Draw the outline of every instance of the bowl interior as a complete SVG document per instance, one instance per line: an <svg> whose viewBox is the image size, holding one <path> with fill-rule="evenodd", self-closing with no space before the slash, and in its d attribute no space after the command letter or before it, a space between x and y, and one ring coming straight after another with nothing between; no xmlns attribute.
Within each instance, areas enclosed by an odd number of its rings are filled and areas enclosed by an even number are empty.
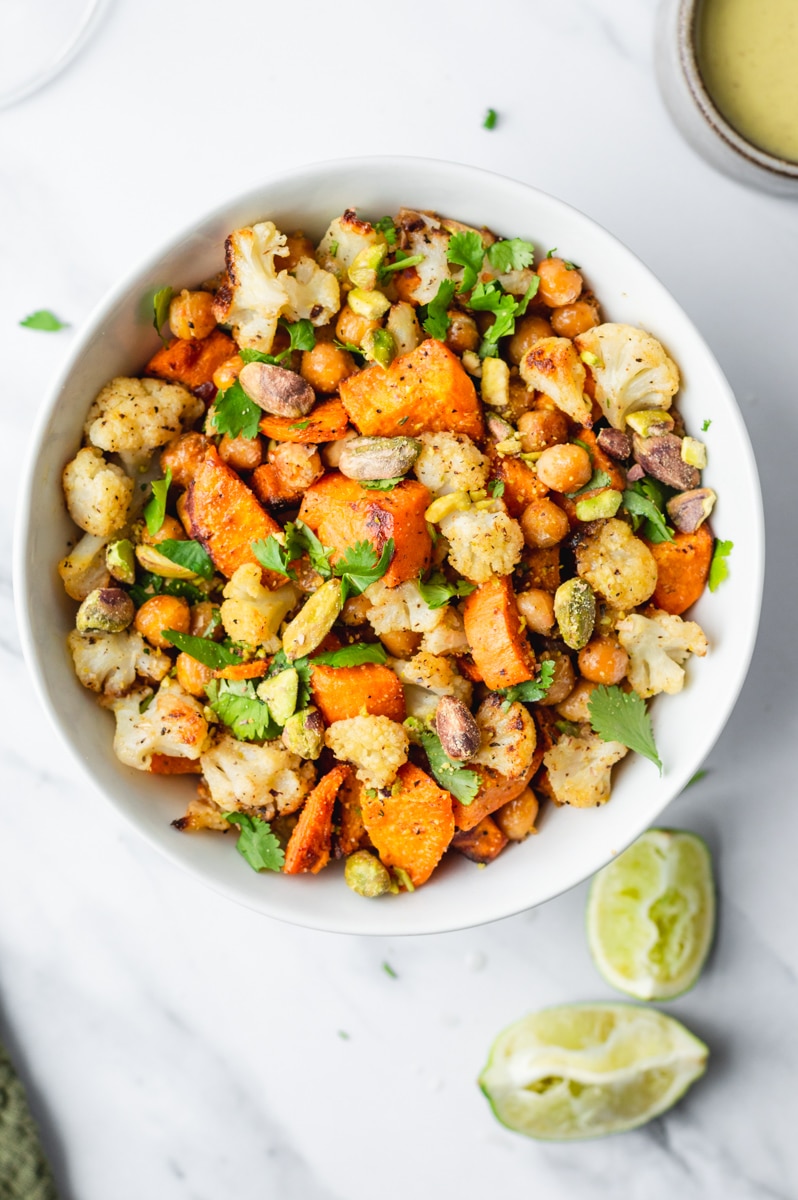
<svg viewBox="0 0 798 1200"><path fill-rule="evenodd" d="M630 251L583 214L533 188L472 168L411 158L322 163L278 178L220 208L113 290L94 313L45 405L31 451L21 499L16 553L18 615L25 650L44 704L60 732L103 795L169 857L229 897L266 914L319 929L374 934L429 933L470 926L505 916L545 901L598 869L650 824L691 777L721 731L745 677L757 630L763 567L762 509L756 470L745 428L728 384L704 342L674 299ZM255 875L234 849L232 836L179 834L168 823L182 812L194 782L149 776L122 766L112 752L112 720L75 678L64 638L74 622L74 605L64 594L54 566L76 534L61 499L60 472L77 449L86 412L97 390L113 375L138 374L158 345L151 324L151 292L162 285L191 286L215 273L223 263L223 239L232 228L267 217L288 231L300 227L316 238L346 206L375 219L403 204L441 211L463 221L532 240L540 251L555 247L579 264L602 305L603 318L643 326L662 341L679 366L684 381L678 400L691 433L705 437L710 452L705 481L719 496L713 524L717 536L735 539L730 578L715 594L705 594L692 614L706 632L712 647L706 659L689 663L687 688L677 697L659 697L653 704L654 731L665 769L661 778L651 764L636 756L617 766L611 803L599 810L544 809L538 836L509 849L486 871L453 854L423 889L370 904L347 889L336 865L314 878Z"/></svg>

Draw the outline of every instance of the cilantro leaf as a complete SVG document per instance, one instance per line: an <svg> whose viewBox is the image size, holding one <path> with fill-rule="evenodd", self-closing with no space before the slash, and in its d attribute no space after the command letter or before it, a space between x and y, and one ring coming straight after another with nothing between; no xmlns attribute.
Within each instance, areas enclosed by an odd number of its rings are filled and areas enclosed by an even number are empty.
<svg viewBox="0 0 798 1200"><path fill-rule="evenodd" d="M326 579L331 577L332 569L329 559L332 549L324 546L312 530L304 522L298 521L294 523L288 523L285 528L287 546L300 547L307 552L313 569Z"/></svg>
<svg viewBox="0 0 798 1200"><path fill-rule="evenodd" d="M356 643L337 650L322 653L313 657L309 660L311 665L325 665L337 668L356 666L368 663L384 664L387 660L387 654L380 643Z"/></svg>
<svg viewBox="0 0 798 1200"><path fill-rule="evenodd" d="M499 241L490 246L487 253L490 264L498 273L503 274L513 270L521 270L531 265L534 257L534 247L532 243L519 238L514 238L507 240Z"/></svg>
<svg viewBox="0 0 798 1200"><path fill-rule="evenodd" d="M582 495L588 491L609 486L612 482L610 476L602 470L595 470L590 479L585 485L576 491L571 493L567 493L568 499L573 499Z"/></svg>
<svg viewBox="0 0 798 1200"><path fill-rule="evenodd" d="M464 805L470 805L479 791L480 777L478 773L464 768L459 764L452 761L446 754L436 733L427 727L417 718L410 717L405 722L405 726L414 738L420 742L426 754L430 768L437 782Z"/></svg>
<svg viewBox="0 0 798 1200"><path fill-rule="evenodd" d="M473 290L468 306L477 311L493 312L495 318L494 322L485 334L479 353L481 357L495 356L497 352L497 345L499 338L512 333L515 328L515 319L522 309L519 302L510 294L503 291L497 282L493 281L486 284L480 282ZM522 302L525 306L526 296ZM529 288L528 295L532 292Z"/></svg>
<svg viewBox="0 0 798 1200"><path fill-rule="evenodd" d="M379 269L379 274L380 282L384 282L386 277L389 277L391 273L418 265L424 261L425 256L420 254L414 255L409 255L401 250L396 250L396 260L392 263L382 264Z"/></svg>
<svg viewBox="0 0 798 1200"><path fill-rule="evenodd" d="M295 350L305 351L313 349L315 345L315 331L311 321L307 318L303 318L294 323L290 323L281 318L278 324L289 333L289 346L276 355L270 354L249 348L243 348L239 350L239 356L245 363L258 362L265 363L269 365L280 365Z"/></svg>
<svg viewBox="0 0 798 1200"><path fill-rule="evenodd" d="M397 239L397 231L393 219L389 216L384 216L377 221L374 225L374 229L383 234L388 245L392 247L396 245Z"/></svg>
<svg viewBox="0 0 798 1200"><path fill-rule="evenodd" d="M372 544L368 541L357 542L354 546L348 547L342 557L334 564L333 571L334 575L341 577L343 582L342 595L342 604L350 594L359 595L370 585L383 576L387 571L393 557L395 545L393 538L389 538L385 543L379 558Z"/></svg>
<svg viewBox="0 0 798 1200"><path fill-rule="evenodd" d="M476 586L464 579L460 579L451 584L441 571L433 571L427 580L420 574L418 580L418 586L422 598L429 608L434 609L442 607L454 597L465 597L475 590Z"/></svg>
<svg viewBox="0 0 798 1200"><path fill-rule="evenodd" d="M493 130L497 125L498 115L495 109L489 108L486 112L482 127L488 130Z"/></svg>
<svg viewBox="0 0 798 1200"><path fill-rule="evenodd" d="M541 661L539 671L533 679L500 690L500 694L504 696L507 704L517 701L528 703L534 703L545 697L553 681L555 667L554 660L545 659Z"/></svg>
<svg viewBox="0 0 798 1200"><path fill-rule="evenodd" d="M719 586L729 575L728 558L734 545L733 541L716 540L710 565L708 581L709 590L714 593Z"/></svg>
<svg viewBox="0 0 798 1200"><path fill-rule="evenodd" d="M705 419L702 424L702 431L704 432L708 431L712 423L712 419Z"/></svg>
<svg viewBox="0 0 798 1200"><path fill-rule="evenodd" d="M475 231L462 231L452 235L447 250L447 258L449 262L464 267L463 277L458 288L459 293L471 291L477 281L485 256L485 248L480 234Z"/></svg>
<svg viewBox="0 0 798 1200"><path fill-rule="evenodd" d="M280 871L284 864L284 853L277 838L271 831L270 824L256 816L236 812L224 813L224 819L240 828L236 848L255 871L267 870Z"/></svg>
<svg viewBox="0 0 798 1200"><path fill-rule="evenodd" d="M301 431L307 428L310 424L310 418L303 420L299 421L290 425L289 428L292 431Z"/></svg>
<svg viewBox="0 0 798 1200"><path fill-rule="evenodd" d="M68 327L67 324L61 321L49 310L37 310L19 322L20 326L38 331L51 332L56 332Z"/></svg>
<svg viewBox="0 0 798 1200"><path fill-rule="evenodd" d="M345 350L351 354L360 356L362 358L366 357L365 356L363 349L353 343L346 341L342 341L334 338L333 343L339 349Z"/></svg>
<svg viewBox="0 0 798 1200"><path fill-rule="evenodd" d="M291 554L287 547L281 544L273 533L266 539L259 539L252 542L251 547L254 554L261 566L265 569L282 575L291 580L296 580L297 576L295 571L290 566L290 562L299 556Z"/></svg>
<svg viewBox="0 0 798 1200"><path fill-rule="evenodd" d="M505 483L500 480L493 480L489 485L489 489L494 499L495 498L500 498L503 496L505 489Z"/></svg>
<svg viewBox="0 0 798 1200"><path fill-rule="evenodd" d="M149 533L152 537L159 532L165 520L167 497L172 478L172 473L170 467L162 480L154 481L151 485L152 496L145 506L143 512Z"/></svg>
<svg viewBox="0 0 798 1200"><path fill-rule="evenodd" d="M453 299L455 292L455 283L451 280L442 280L435 296L426 307L426 316L423 322L423 327L426 333L437 340L444 341L451 322L447 311Z"/></svg>
<svg viewBox="0 0 798 1200"><path fill-rule="evenodd" d="M206 550L199 542L192 540L185 540L165 539L157 544L157 551L176 564L207 580L213 579L214 571L214 564Z"/></svg>
<svg viewBox="0 0 798 1200"><path fill-rule="evenodd" d="M404 481L404 476L400 476L386 479L366 480L360 480L361 487L369 490L388 491L392 490L397 486Z"/></svg>
<svg viewBox="0 0 798 1200"><path fill-rule="evenodd" d="M664 495L652 480L645 479L631 483L623 493L623 506L635 518L645 519L644 533L650 542L657 543L675 540L666 522L662 509L664 505ZM640 519L635 521L635 529L640 525Z"/></svg>
<svg viewBox="0 0 798 1200"><path fill-rule="evenodd" d="M268 705L257 697L253 680L235 681L222 679L211 681L207 687L209 705L238 740L273 740L280 735L281 727L274 722L269 712Z"/></svg>
<svg viewBox="0 0 798 1200"><path fill-rule="evenodd" d="M161 333L161 329L168 316L170 303L174 293L172 288L168 286L156 291L153 297L153 325L156 332L161 339L164 345L168 344L168 338L164 338Z"/></svg>
<svg viewBox="0 0 798 1200"><path fill-rule="evenodd" d="M241 663L241 658L222 645L206 637L201 637L179 632L174 630L163 630L162 634L164 638L182 652L186 653L210 669L216 670Z"/></svg>
<svg viewBox="0 0 798 1200"><path fill-rule="evenodd" d="M134 585L129 588L129 593L136 607L140 607L144 602L155 595L162 594L185 597L191 605L208 599L206 592L188 580L168 579L149 572L143 572Z"/></svg>
<svg viewBox="0 0 798 1200"><path fill-rule="evenodd" d="M236 379L231 386L223 392L218 393L214 404L209 413L214 432L235 437L242 435L250 440L257 436L260 421L263 415L259 406L247 396L240 382Z"/></svg>
<svg viewBox="0 0 798 1200"><path fill-rule="evenodd" d="M625 692L617 685L610 686L600 685L592 693L588 703L591 725L595 733L604 741L616 741L648 758L662 772L663 766L657 751L650 718L644 701L635 691Z"/></svg>

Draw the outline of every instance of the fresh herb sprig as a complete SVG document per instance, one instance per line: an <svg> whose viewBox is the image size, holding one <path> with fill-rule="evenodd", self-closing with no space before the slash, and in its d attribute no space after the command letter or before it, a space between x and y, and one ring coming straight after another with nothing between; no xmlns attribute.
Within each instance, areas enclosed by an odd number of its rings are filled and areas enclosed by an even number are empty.
<svg viewBox="0 0 798 1200"><path fill-rule="evenodd" d="M431 771L438 783L464 805L469 806L476 796L480 786L480 777L478 773L464 768L461 764L453 762L446 754L436 733L421 722L418 718L410 717L405 722L405 726L413 739L421 744L427 757Z"/></svg>
<svg viewBox="0 0 798 1200"><path fill-rule="evenodd" d="M277 838L272 832L269 823L256 816L235 812L224 813L224 818L229 824L238 826L239 832L236 847L238 851L255 871L269 870L280 871L284 864L284 853Z"/></svg>
<svg viewBox="0 0 798 1200"><path fill-rule="evenodd" d="M588 707L592 729L602 740L618 742L648 758L662 773L663 765L657 751L650 717L644 700L634 691L626 692L617 685L610 686L600 685L591 694Z"/></svg>

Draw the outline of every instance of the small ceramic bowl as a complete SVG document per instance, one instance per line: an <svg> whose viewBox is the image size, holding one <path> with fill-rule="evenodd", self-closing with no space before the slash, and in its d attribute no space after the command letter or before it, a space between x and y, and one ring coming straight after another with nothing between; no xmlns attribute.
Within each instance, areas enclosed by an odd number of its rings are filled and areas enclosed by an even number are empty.
<svg viewBox="0 0 798 1200"><path fill-rule="evenodd" d="M745 677L758 626L764 546L760 492L750 444L732 392L704 341L671 295L630 251L587 216L533 188L474 168L418 159L380 158L323 163L294 170L232 200L157 251L105 298L86 324L42 409L24 477L16 542L15 591L22 642L43 705L89 779L106 799L169 858L230 898L271 916L322 930L386 935L442 932L495 920L543 902L593 873L649 826L691 778L721 732ZM123 766L112 753L113 719L76 680L65 639L75 620L75 604L66 597L54 567L76 532L66 512L61 489L62 468L78 449L87 409L103 383L116 374L138 374L158 345L151 323L151 298L155 288L192 286L218 271L224 259L224 238L233 228L265 218L318 239L333 216L350 206L375 219L404 205L436 210L469 223L533 241L539 250L556 245L581 266L600 300L605 319L639 325L660 338L682 371L679 405L689 429L708 442L709 462L704 479L720 496L712 522L718 535L735 540L730 577L716 593L703 596L690 615L704 627L712 649L705 659L690 662L688 686L677 696L661 696L652 706L657 743L665 768L661 777L649 761L633 754L616 768L611 802L597 810L544 807L538 836L508 850L484 871L454 853L416 893L367 901L347 889L338 864L312 877L255 874L236 851L232 836L178 833L169 823L183 813L196 779L150 775Z"/></svg>
<svg viewBox="0 0 798 1200"><path fill-rule="evenodd" d="M783 159L758 148L743 137L726 121L715 105L702 80L696 56L696 30L702 0L662 0L658 16L655 50L656 69L662 95L673 120L691 146L714 167L742 183L781 195L798 198L798 163Z"/></svg>

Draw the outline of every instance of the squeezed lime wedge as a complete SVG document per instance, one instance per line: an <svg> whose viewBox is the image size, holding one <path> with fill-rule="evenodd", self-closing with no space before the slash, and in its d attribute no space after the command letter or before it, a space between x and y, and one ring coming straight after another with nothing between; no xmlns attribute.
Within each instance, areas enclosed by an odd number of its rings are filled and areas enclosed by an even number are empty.
<svg viewBox="0 0 798 1200"><path fill-rule="evenodd" d="M497 1119L511 1130L542 1140L577 1140L626 1131L645 1123L672 1106L705 1070L708 1048L675 1019L643 1006L598 1003L559 1006L532 1013L511 1026L497 1037L479 1081Z"/></svg>
<svg viewBox="0 0 798 1200"><path fill-rule="evenodd" d="M699 975L712 943L715 920L715 896L711 858L706 844L697 835L683 831L651 829L595 876L587 905L587 932L590 951L601 974L611 985L641 1000L669 1000L692 987Z"/></svg>

